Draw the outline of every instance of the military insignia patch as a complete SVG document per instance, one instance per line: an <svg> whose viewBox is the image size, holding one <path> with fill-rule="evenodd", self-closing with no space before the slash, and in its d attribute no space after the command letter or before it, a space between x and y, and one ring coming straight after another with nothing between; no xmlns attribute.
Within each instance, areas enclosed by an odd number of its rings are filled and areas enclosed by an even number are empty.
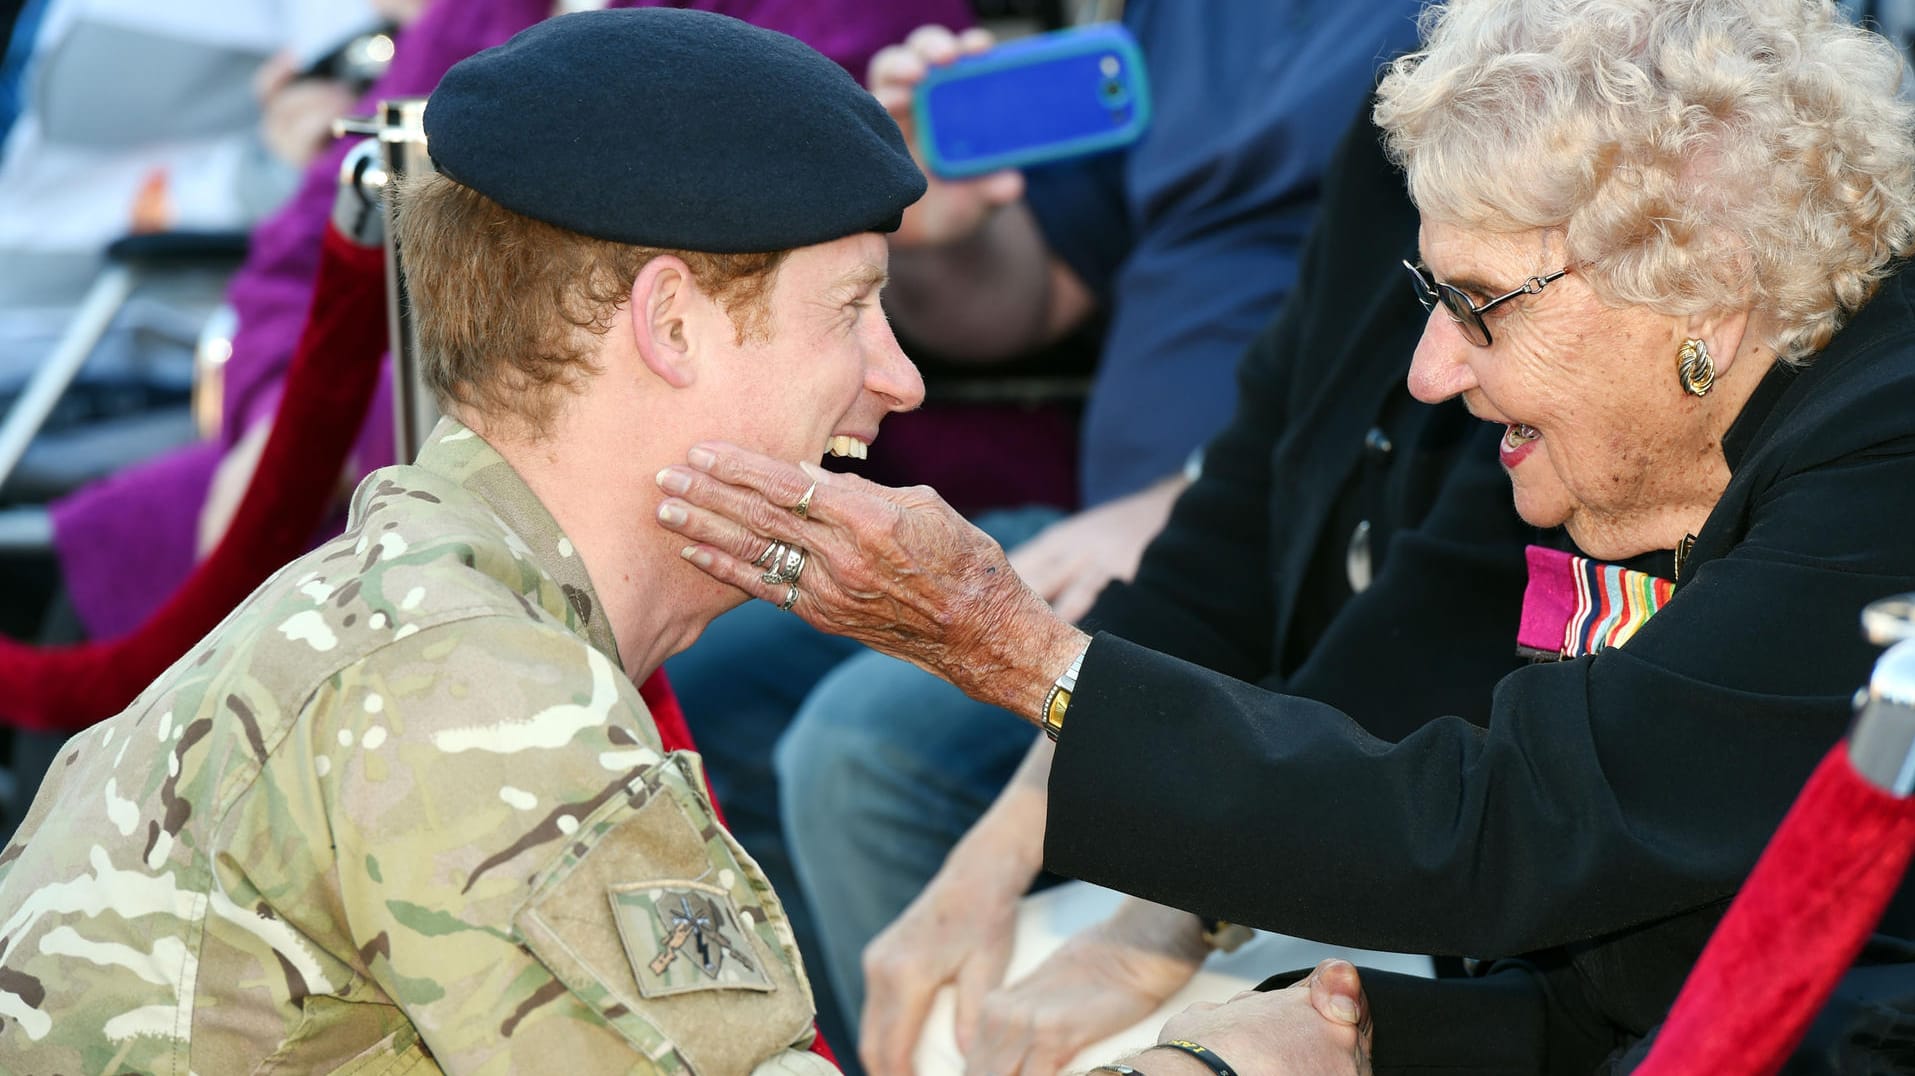
<svg viewBox="0 0 1915 1076"><path fill-rule="evenodd" d="M611 886L609 894L617 926L641 994L649 998L712 989L775 990L728 891L718 887L687 880Z"/></svg>

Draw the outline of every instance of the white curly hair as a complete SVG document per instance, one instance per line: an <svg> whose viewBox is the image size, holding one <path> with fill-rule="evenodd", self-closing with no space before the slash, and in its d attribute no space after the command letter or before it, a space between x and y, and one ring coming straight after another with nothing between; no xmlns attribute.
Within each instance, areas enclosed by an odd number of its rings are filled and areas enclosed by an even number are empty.
<svg viewBox="0 0 1915 1076"><path fill-rule="evenodd" d="M1901 96L1903 57L1886 39L1848 24L1830 0L1454 0L1423 12L1423 48L1392 63L1380 86L1375 116L1424 216L1496 233L1549 227L1563 231L1570 262L1605 302L1682 315L1746 307L1765 309L1778 327L1770 342L1784 362L1805 362L1867 301L1893 261L1915 249L1915 110Z"/></svg>

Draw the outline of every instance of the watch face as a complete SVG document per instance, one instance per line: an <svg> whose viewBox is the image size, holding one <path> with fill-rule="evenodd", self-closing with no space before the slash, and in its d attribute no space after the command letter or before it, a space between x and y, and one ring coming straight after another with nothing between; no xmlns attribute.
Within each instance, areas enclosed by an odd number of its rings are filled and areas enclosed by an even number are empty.
<svg viewBox="0 0 1915 1076"><path fill-rule="evenodd" d="M1054 742L1057 739L1071 698L1072 691L1060 686L1054 686L1048 697L1041 718L1041 723L1044 730Z"/></svg>

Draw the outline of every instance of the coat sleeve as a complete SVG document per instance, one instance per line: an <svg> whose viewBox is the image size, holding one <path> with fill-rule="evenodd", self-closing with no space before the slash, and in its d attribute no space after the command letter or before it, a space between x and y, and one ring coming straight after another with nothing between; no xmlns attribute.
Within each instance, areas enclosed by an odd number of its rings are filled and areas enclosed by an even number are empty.
<svg viewBox="0 0 1915 1076"><path fill-rule="evenodd" d="M373 989L365 999L396 1005L446 1072L748 1072L775 1059L807 1072L824 1063L800 1052L812 1038L812 1002L781 907L760 872L713 817L696 755L662 752L639 693L611 659L549 623L494 615L434 626L391 644L334 676L309 702L289 743L275 753L243 825L277 834L330 834L332 869L300 877L311 857L272 857L295 876L265 882L284 915L348 954Z"/></svg>
<svg viewBox="0 0 1915 1076"><path fill-rule="evenodd" d="M1575 942L1719 901L1731 895L1816 761L1843 732L1851 692L1865 682L1875 652L1858 637L1854 616L1867 600L1915 587L1915 445L1882 443L1777 479L1749 500L1750 516L1729 552L1704 564L1627 645L1576 661L1522 668L1496 686L1487 730L1450 716L1422 722L1395 744L1374 737L1333 706L1263 690L1106 634L1090 647L1051 778L1046 853L1049 868L1166 903L1318 940L1373 948L1489 956ZM1395 676L1402 662L1380 653L1372 668L1379 680Z"/></svg>

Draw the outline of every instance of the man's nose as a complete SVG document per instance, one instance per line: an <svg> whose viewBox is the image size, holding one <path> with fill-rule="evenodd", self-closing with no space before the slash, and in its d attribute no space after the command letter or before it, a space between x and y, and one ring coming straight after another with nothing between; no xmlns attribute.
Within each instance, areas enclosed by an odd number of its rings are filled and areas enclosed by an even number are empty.
<svg viewBox="0 0 1915 1076"><path fill-rule="evenodd" d="M888 400L887 409L896 412L912 411L922 404L926 388L916 366L903 351L889 325L880 319L882 339L877 342L877 354L866 366L865 387Z"/></svg>

